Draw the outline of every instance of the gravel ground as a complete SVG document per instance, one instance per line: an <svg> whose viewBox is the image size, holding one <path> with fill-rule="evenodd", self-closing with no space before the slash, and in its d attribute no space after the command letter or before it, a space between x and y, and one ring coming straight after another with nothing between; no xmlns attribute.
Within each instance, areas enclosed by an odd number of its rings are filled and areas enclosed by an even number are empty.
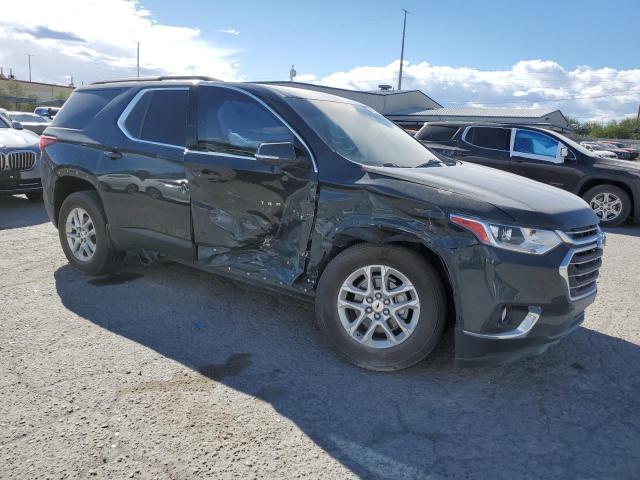
<svg viewBox="0 0 640 480"><path fill-rule="evenodd" d="M32 204L22 197L0 198L0 478L6 478L346 478L638 478L640 470L640 302L638 291L640 228L626 227L609 233L598 300L588 309L584 326L542 356L498 368L461 369L453 366L453 344L451 332L427 362L395 374L366 372L335 359L313 327L311 306L249 289L210 275L170 263L146 268L133 264L118 275L99 279L84 278L69 267L41 205Z"/></svg>

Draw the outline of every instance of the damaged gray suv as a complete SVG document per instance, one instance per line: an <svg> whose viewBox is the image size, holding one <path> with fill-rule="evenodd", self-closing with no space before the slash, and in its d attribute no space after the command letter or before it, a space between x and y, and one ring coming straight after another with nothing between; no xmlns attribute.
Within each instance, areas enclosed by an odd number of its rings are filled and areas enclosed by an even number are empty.
<svg viewBox="0 0 640 480"><path fill-rule="evenodd" d="M248 83L226 83L204 78L164 78L107 82L78 88L42 135L42 175L46 207L69 263L82 273L99 276L117 268L128 251L145 259L166 258L238 280L315 299L317 324L335 350L357 366L377 370L396 370L420 362L437 346L447 324L455 328L455 353L458 364L498 364L543 351L575 329L584 320L584 310L595 299L603 240L595 214L582 199L565 191L504 172L454 160L441 160L387 119L359 103L313 91Z"/></svg>

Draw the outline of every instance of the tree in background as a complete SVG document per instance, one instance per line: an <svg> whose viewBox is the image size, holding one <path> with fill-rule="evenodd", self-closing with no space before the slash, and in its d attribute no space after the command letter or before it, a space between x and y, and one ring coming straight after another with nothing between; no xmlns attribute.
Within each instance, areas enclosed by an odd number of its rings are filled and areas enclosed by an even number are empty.
<svg viewBox="0 0 640 480"><path fill-rule="evenodd" d="M572 117L568 117L569 124L576 134L580 136L617 139L631 139L640 140L640 122L634 118L627 118L620 121L613 120L608 123L603 125L592 121L582 122Z"/></svg>

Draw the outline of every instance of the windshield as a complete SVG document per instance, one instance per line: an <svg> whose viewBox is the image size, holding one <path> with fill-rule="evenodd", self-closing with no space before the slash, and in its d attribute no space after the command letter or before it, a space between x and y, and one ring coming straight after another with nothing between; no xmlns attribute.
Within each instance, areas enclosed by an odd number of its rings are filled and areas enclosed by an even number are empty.
<svg viewBox="0 0 640 480"><path fill-rule="evenodd" d="M49 123L46 119L40 116L35 114L23 113L10 113L10 116L13 121L23 122L38 123Z"/></svg>
<svg viewBox="0 0 640 480"><path fill-rule="evenodd" d="M373 110L363 105L343 102L298 98L286 98L292 106L308 123L311 127L335 152L352 161L362 164L374 166L411 167L442 164L430 151L402 129Z"/></svg>

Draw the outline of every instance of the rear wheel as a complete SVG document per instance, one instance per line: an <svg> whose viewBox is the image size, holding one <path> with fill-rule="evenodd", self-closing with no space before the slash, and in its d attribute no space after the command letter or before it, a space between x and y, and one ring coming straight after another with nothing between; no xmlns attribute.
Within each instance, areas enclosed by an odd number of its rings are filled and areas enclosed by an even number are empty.
<svg viewBox="0 0 640 480"><path fill-rule="evenodd" d="M595 212L599 220L600 225L613 227L622 224L628 217L631 211L631 202L627 193L619 187L613 185L605 184L596 186L588 190L583 196L583 198Z"/></svg>
<svg viewBox="0 0 640 480"><path fill-rule="evenodd" d="M125 254L113 249L107 236L105 219L97 193L93 191L81 191L70 194L63 202L58 216L58 230L61 244L64 252L70 264L82 273L90 275L102 275L116 270L123 262Z"/></svg>
<svg viewBox="0 0 640 480"><path fill-rule="evenodd" d="M342 252L329 263L319 282L316 298L316 315L319 327L332 346L351 363L372 370L390 371L408 367L425 358L438 344L445 324L446 308L444 287L435 269L420 256L409 250L393 246L357 245Z"/></svg>

